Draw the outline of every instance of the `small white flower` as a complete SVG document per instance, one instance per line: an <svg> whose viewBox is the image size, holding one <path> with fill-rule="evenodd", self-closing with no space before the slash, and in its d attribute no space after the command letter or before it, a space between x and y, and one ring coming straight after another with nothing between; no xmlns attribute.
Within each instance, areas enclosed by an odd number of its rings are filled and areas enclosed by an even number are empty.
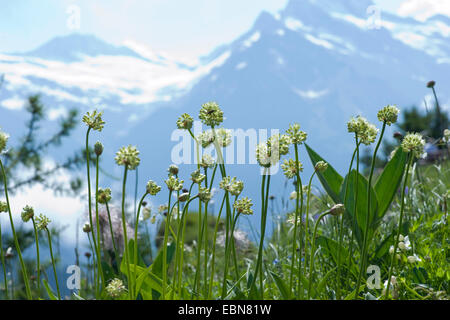
<svg viewBox="0 0 450 320"><path fill-rule="evenodd" d="M412 256L408 256L407 259L409 263L413 264L417 262L419 262L422 260L415 254Z"/></svg>

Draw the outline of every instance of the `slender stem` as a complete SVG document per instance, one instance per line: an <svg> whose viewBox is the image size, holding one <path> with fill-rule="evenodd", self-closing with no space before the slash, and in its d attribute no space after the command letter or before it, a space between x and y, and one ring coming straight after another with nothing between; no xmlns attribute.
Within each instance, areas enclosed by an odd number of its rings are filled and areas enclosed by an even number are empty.
<svg viewBox="0 0 450 320"><path fill-rule="evenodd" d="M127 175L128 171L128 167L129 166L125 165L124 171L122 191L122 223L124 242L124 256L126 263L128 283L128 285L130 293L130 298L134 297L134 293L133 295L134 290L132 282L130 267L128 241L127 228L126 224L125 207L126 185ZM136 229L135 232L137 232Z"/></svg>
<svg viewBox="0 0 450 320"><path fill-rule="evenodd" d="M308 183L307 198L305 226L305 254L304 273L306 276L307 272L307 263L306 263L308 255L307 245L310 244L309 233L309 220L310 200L310 193L311 189L312 181L316 173L316 171L314 171L310 178Z"/></svg>
<svg viewBox="0 0 450 320"><path fill-rule="evenodd" d="M367 211L366 222L364 232L364 241L363 241L361 266L359 274L356 288L357 292L355 295L355 300L359 294L359 288L363 274L365 269L367 257L369 232L369 228L371 219L371 201L372 181L375 165L377 153L381 143L385 130L386 126L386 122L383 122L382 130L373 155L372 160L369 178L367 188Z"/></svg>
<svg viewBox="0 0 450 320"><path fill-rule="evenodd" d="M138 227L140 212L142 205L143 202L145 198L148 194L149 193L145 192L140 201L138 207L136 215L135 223L135 227L134 248L134 279L135 291L135 296L134 298L136 299L138 294L137 289L137 274L138 254L138 243L137 245L138 237Z"/></svg>
<svg viewBox="0 0 450 320"><path fill-rule="evenodd" d="M5 293L5 297L8 298L8 288L7 273L5 259L2 240L1 223L0 225L0 256L2 265L4 280Z"/></svg>
<svg viewBox="0 0 450 320"><path fill-rule="evenodd" d="M61 300L61 296L60 292L59 285L56 268L55 262L53 254L52 244L50 230L49 232L48 228L45 228L47 233L49 246L49 249L51 257L53 269L56 285L58 297L59 300Z"/></svg>
<svg viewBox="0 0 450 320"><path fill-rule="evenodd" d="M96 179L95 208L96 220L97 240L97 244L96 251L98 267L102 285L104 285L105 281L103 271L102 265L101 242L100 226L99 217L98 198L99 182L99 157L97 154L96 159ZM98 289L101 291L101 288Z"/></svg>
<svg viewBox="0 0 450 320"><path fill-rule="evenodd" d="M0 165L3 177L4 189L7 205L9 216L12 231L15 245L19 258L21 266L24 281L26 289L27 298L30 300L32 299L32 296L26 267L24 262L23 259L20 247L15 229L12 215L11 210L9 198L7 186L7 179L3 163L0 158Z"/></svg>
<svg viewBox="0 0 450 320"><path fill-rule="evenodd" d="M38 232L34 217L30 218L32 219L35 236L36 251L37 267L37 287L39 294L40 292L40 254L39 249Z"/></svg>
<svg viewBox="0 0 450 320"><path fill-rule="evenodd" d="M314 269L314 261L315 251L314 253L315 247L315 240L319 223L326 215L331 214L329 213L331 212L327 211L320 215L315 225L313 235L311 249L310 260L309 271L310 269L309 276L308 292L307 296L308 300L310 299L313 279Z"/></svg>
<svg viewBox="0 0 450 320"><path fill-rule="evenodd" d="M409 157L407 166L406 168L404 182L402 190L401 200L400 217L398 227L398 229L395 242L394 243L394 250L392 255L390 267L389 268L387 284L386 293L385 297L389 297L389 295L391 279L392 272L399 241L403 220L404 212L404 206L405 202L404 200L405 196L405 192L408 181L409 169L412 163L414 157L413 157L412 153L407 156Z"/></svg>
<svg viewBox="0 0 450 320"><path fill-rule="evenodd" d="M108 202L105 202L106 210L107 210L108 220L110 228L111 237L116 261L117 265L119 265L118 262L120 257L119 256L117 248L115 241L115 238L113 230L112 221L109 206Z"/></svg>
<svg viewBox="0 0 450 320"><path fill-rule="evenodd" d="M343 232L344 214L342 214L339 224L339 231L338 229L339 234L338 245L337 266L337 279L338 283L337 288L337 300L341 300L341 288L340 284L341 280L341 254L342 248L341 248L343 240ZM351 171L357 151L355 147L349 167L346 184L344 194L344 206L346 206L347 201L348 187Z"/></svg>
<svg viewBox="0 0 450 320"><path fill-rule="evenodd" d="M269 170L267 180L266 189L264 209L263 220L261 235L261 243L264 245L265 232L266 228L267 214L269 193L270 181L271 178L270 169ZM263 301L264 297L263 276L263 270L262 263L263 259L262 257L263 251L261 251L260 266L259 265L260 275L260 284L261 298ZM264 248L262 245L262 249Z"/></svg>
<svg viewBox="0 0 450 320"><path fill-rule="evenodd" d="M165 300L166 295L167 275L168 270L167 269L167 251L168 235L169 231L170 217L171 214L170 209L172 192L170 189L169 193L168 206L168 210L165 222L164 242L163 245L163 276L162 299Z"/></svg>

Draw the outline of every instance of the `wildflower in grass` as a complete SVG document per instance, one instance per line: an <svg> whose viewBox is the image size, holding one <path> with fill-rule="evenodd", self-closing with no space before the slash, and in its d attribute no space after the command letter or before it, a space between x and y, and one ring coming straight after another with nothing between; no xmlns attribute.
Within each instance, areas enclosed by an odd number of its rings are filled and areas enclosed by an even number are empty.
<svg viewBox="0 0 450 320"><path fill-rule="evenodd" d="M397 289L396 291L398 284L397 279L395 276L391 276L391 278L389 286L391 293L392 291L393 298L395 294L396 296L397 294ZM388 286L388 281L387 279L384 283L384 287L382 293L382 295L384 295L386 294L386 290Z"/></svg>
<svg viewBox="0 0 450 320"><path fill-rule="evenodd" d="M6 147L8 139L9 139L9 135L1 131L0 132L0 153L3 152Z"/></svg>
<svg viewBox="0 0 450 320"><path fill-rule="evenodd" d="M385 122L389 126L397 122L398 116L398 115L400 111L395 105L388 105L380 110L377 115L379 121L381 122Z"/></svg>
<svg viewBox="0 0 450 320"><path fill-rule="evenodd" d="M179 171L179 169L177 165L173 164L169 166L168 171L169 175L174 175L174 176L178 175Z"/></svg>
<svg viewBox="0 0 450 320"><path fill-rule="evenodd" d="M7 212L8 211L8 207L6 202L2 201L0 201L0 213L5 212Z"/></svg>
<svg viewBox="0 0 450 320"><path fill-rule="evenodd" d="M178 191L182 189L184 181L174 177L175 176L170 176L165 182L167 186L170 191Z"/></svg>
<svg viewBox="0 0 450 320"><path fill-rule="evenodd" d="M411 249L411 244L409 238L409 236L405 236L404 238L403 236L399 238L399 242L398 247L399 248L404 251L407 251Z"/></svg>
<svg viewBox="0 0 450 320"><path fill-rule="evenodd" d="M286 222L290 224L295 225L296 218L296 214L294 213L292 213L287 216ZM301 222L301 218L299 215L297 218L297 224L298 226Z"/></svg>
<svg viewBox="0 0 450 320"><path fill-rule="evenodd" d="M269 149L266 143L260 143L256 148L256 158L260 166L265 167L270 167L271 165L271 161Z"/></svg>
<svg viewBox="0 0 450 320"><path fill-rule="evenodd" d="M408 256L407 259L408 263L413 264L417 262L423 261L415 254L411 256Z"/></svg>
<svg viewBox="0 0 450 320"><path fill-rule="evenodd" d="M97 156L100 156L103 152L104 148L102 143L98 141L97 141L94 146L94 151Z"/></svg>
<svg viewBox="0 0 450 320"><path fill-rule="evenodd" d="M204 168L212 168L214 166L215 162L214 158L213 158L209 155L208 154L204 154L202 157L201 161L200 166Z"/></svg>
<svg viewBox="0 0 450 320"><path fill-rule="evenodd" d="M416 157L420 157L422 154L424 150L425 141L422 136L418 133L408 133L403 140L401 144L401 146L404 152L411 152L412 155Z"/></svg>
<svg viewBox="0 0 450 320"><path fill-rule="evenodd" d="M280 155L286 155L289 151L289 146L291 142L291 140L289 136L285 134L281 135L282 134L277 134L270 137L267 142L267 146L271 152L276 152Z"/></svg>
<svg viewBox="0 0 450 320"><path fill-rule="evenodd" d="M215 127L219 125L223 122L223 112L220 108L218 104L215 102L208 102L204 104L203 104L200 111L199 116L200 120L206 125L211 127Z"/></svg>
<svg viewBox="0 0 450 320"><path fill-rule="evenodd" d="M449 141L450 143L450 131L449 129L445 129L443 133L444 141L448 143Z"/></svg>
<svg viewBox="0 0 450 320"><path fill-rule="evenodd" d="M343 204L336 204L329 210L331 215L335 216L339 216L344 213L345 209L345 208Z"/></svg>
<svg viewBox="0 0 450 320"><path fill-rule="evenodd" d="M290 139L291 144L295 144L299 145L306 141L307 137L307 133L303 131L300 130L300 124L296 123L290 125L286 132Z"/></svg>
<svg viewBox="0 0 450 320"><path fill-rule="evenodd" d="M116 154L115 160L118 165L122 165L127 167L128 170L135 170L136 168L139 164L140 163L139 152L136 148L136 147L129 145L130 146L120 148L118 152Z"/></svg>
<svg viewBox="0 0 450 320"><path fill-rule="evenodd" d="M363 117L359 116L355 118L352 117L347 124L348 132L355 133L360 140L363 144L368 145L372 144L375 140L378 133L376 126L368 122L368 120Z"/></svg>
<svg viewBox="0 0 450 320"><path fill-rule="evenodd" d="M123 283L121 279L116 278L112 280L111 280L109 284L106 287L106 291L109 296L113 298L117 298L121 296L122 294L126 292L126 288Z"/></svg>
<svg viewBox="0 0 450 320"><path fill-rule="evenodd" d="M244 188L244 182L240 180L237 180L232 184L230 189L229 191L231 195L235 196L239 196L243 190Z"/></svg>
<svg viewBox="0 0 450 320"><path fill-rule="evenodd" d="M103 112L98 112L95 109L92 113L88 112L83 116L82 121L91 129L98 131L102 131L103 128L105 123L102 119L102 116Z"/></svg>
<svg viewBox="0 0 450 320"><path fill-rule="evenodd" d="M185 130L190 130L192 127L194 120L189 114L185 113L178 118L178 119L176 123L178 128L178 129Z"/></svg>
<svg viewBox="0 0 450 320"><path fill-rule="evenodd" d="M251 215L253 214L253 210L251 208L253 205L252 200L247 197L245 197L236 201L233 205L237 212L241 214L247 215Z"/></svg>
<svg viewBox="0 0 450 320"><path fill-rule="evenodd" d="M223 128L220 128L216 130L217 143L218 141L219 146L226 147L230 145L232 141L232 137L231 130Z"/></svg>
<svg viewBox="0 0 450 320"><path fill-rule="evenodd" d="M36 219L36 225L39 230L43 230L47 229L48 226L51 221L49 218L42 214L40 214Z"/></svg>
<svg viewBox="0 0 450 320"><path fill-rule="evenodd" d="M291 159L287 160L284 160L283 164L281 166L285 176L289 179L290 179L294 178L297 174L297 165L295 160ZM299 167L299 171L302 172L303 170L303 164L299 161L298 163Z"/></svg>
<svg viewBox="0 0 450 320"><path fill-rule="evenodd" d="M244 187L244 185L242 181L238 180L234 177L232 178L228 176L229 177L224 177L220 183L219 182L219 187L225 191L229 191L232 195L237 196L241 193Z"/></svg>
<svg viewBox="0 0 450 320"><path fill-rule="evenodd" d="M326 171L328 167L328 163L327 163L324 161L318 161L315 166L315 171L318 172L322 173L322 172Z"/></svg>
<svg viewBox="0 0 450 320"><path fill-rule="evenodd" d="M104 188L106 189L99 188L98 191L97 195L97 199L98 203L103 204L109 203L111 199L111 189L109 188Z"/></svg>
<svg viewBox="0 0 450 320"><path fill-rule="evenodd" d="M208 188L206 188L200 187L199 193L198 194L200 201L206 203L210 201L212 197L211 193Z"/></svg>
<svg viewBox="0 0 450 320"><path fill-rule="evenodd" d="M147 183L146 188L147 193L154 196L158 194L156 193L159 193L161 189L161 186L157 185L157 183L151 180L150 179Z"/></svg>
<svg viewBox="0 0 450 320"><path fill-rule="evenodd" d="M202 147L206 149L207 148L215 141L215 138L213 133L211 130L207 130L200 133L197 137L198 142L202 145Z"/></svg>
<svg viewBox="0 0 450 320"><path fill-rule="evenodd" d="M201 173L199 169L196 169L191 175L191 179L194 183L199 184L200 184L204 181L206 177L205 175Z"/></svg>
<svg viewBox="0 0 450 320"><path fill-rule="evenodd" d="M83 229L83 232L88 233L90 233L92 229L90 224L91 223L87 222L83 225L82 231Z"/></svg>
<svg viewBox="0 0 450 320"><path fill-rule="evenodd" d="M22 211L21 216L23 222L27 222L34 217L34 209L28 205L24 207Z"/></svg>

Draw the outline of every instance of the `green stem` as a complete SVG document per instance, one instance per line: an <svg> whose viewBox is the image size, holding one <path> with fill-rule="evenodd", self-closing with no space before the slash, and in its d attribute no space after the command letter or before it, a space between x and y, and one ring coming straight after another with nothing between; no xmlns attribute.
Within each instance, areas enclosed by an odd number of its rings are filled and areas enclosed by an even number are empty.
<svg viewBox="0 0 450 320"><path fill-rule="evenodd" d="M373 155L372 160L369 178L367 188L367 211L366 222L364 232L363 245L362 250L363 248L362 255L361 266L357 282L356 290L359 291L360 284L362 279L362 275L364 272L366 264L368 247L369 229L371 218L371 199L372 181L375 165L377 153L381 143L385 130L386 126L386 122L383 122L382 130ZM359 293L355 294L355 299L358 297Z"/></svg>
<svg viewBox="0 0 450 320"><path fill-rule="evenodd" d="M45 228L47 233L49 246L49 249L51 257L54 275L56 284L58 299L61 300L61 296L60 292L59 285L56 268L55 262L53 254L52 244L50 232L48 229L49 228Z"/></svg>
<svg viewBox="0 0 450 320"><path fill-rule="evenodd" d="M4 280L5 293L5 297L8 298L8 288L7 273L5 259L2 240L1 223L0 225L0 256L2 265Z"/></svg>
<svg viewBox="0 0 450 320"><path fill-rule="evenodd" d="M307 273L307 263L306 263L308 255L307 245L310 244L309 233L309 220L310 200L310 193L311 189L312 181L316 173L316 171L314 171L309 180L308 184L307 199L306 211L305 232L305 255L304 272L305 276Z"/></svg>
<svg viewBox="0 0 450 320"><path fill-rule="evenodd" d="M37 287L39 294L40 292L40 258L39 245L38 236L38 232L34 217L32 217L33 226L35 235L36 250L37 268Z"/></svg>
<svg viewBox="0 0 450 320"><path fill-rule="evenodd" d="M106 210L107 210L108 220L110 228L111 237L114 251L115 257L116 262L119 267L119 257L120 259L115 241L115 238L112 225L112 221L109 207L108 202L105 202Z"/></svg>
<svg viewBox="0 0 450 320"><path fill-rule="evenodd" d="M3 177L4 189L7 205L9 216L12 231L15 245L19 258L21 266L24 281L26 289L27 298L30 300L32 299L31 289L30 288L29 281L25 264L23 260L23 259L17 235L15 229L12 215L11 210L9 198L7 186L7 179L3 163L0 158L0 165Z"/></svg>
<svg viewBox="0 0 450 320"><path fill-rule="evenodd" d="M102 261L101 257L102 257L101 243L100 238L101 240L100 229L99 214L98 201L99 179L99 157L97 154L96 159L96 185L95 208L96 220L97 240L97 244L96 251L98 267L102 285L104 285L105 281L103 270L101 262ZM101 291L101 288L98 289Z"/></svg>
<svg viewBox="0 0 450 320"><path fill-rule="evenodd" d="M134 248L134 278L135 292L135 296L134 298L136 299L138 294L137 289L137 274L138 254L138 243L137 245L138 237L138 227L140 212L142 205L143 202L145 198L148 194L146 191L145 193L142 197L139 203L136 215L135 223L135 227Z"/></svg>
<svg viewBox="0 0 450 320"><path fill-rule="evenodd" d="M171 198L172 192L173 191L169 190L168 209L168 210L165 222L164 242L163 245L163 277L162 298L164 301L166 296L167 276L167 248L168 238L170 219L171 211L170 213L171 207L170 208L171 202Z"/></svg>
<svg viewBox="0 0 450 320"><path fill-rule="evenodd" d="M400 216L396 238L396 240L394 244L394 250L392 256L388 274L388 280L385 297L389 297L390 286L393 267L397 250L403 221L404 211L404 204L405 192L408 181L408 177L409 169L411 165L413 158L412 154L409 154L409 156L408 163L406 168L404 182L402 190L401 201Z"/></svg>
<svg viewBox="0 0 450 320"><path fill-rule="evenodd" d="M124 172L122 190L122 223L124 242L124 256L126 263L127 276L128 280L128 285L130 293L129 297L131 298L134 297L134 288L132 282L130 267L128 241L127 229L126 222L125 207L126 185L127 175L128 171L128 167L129 166L125 165ZM135 232L137 232L136 229Z"/></svg>

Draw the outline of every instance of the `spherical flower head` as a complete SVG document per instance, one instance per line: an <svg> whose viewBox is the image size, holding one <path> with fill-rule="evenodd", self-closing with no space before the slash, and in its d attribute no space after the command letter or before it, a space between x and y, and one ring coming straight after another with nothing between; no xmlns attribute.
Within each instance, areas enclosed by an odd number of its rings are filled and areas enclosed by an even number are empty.
<svg viewBox="0 0 450 320"><path fill-rule="evenodd" d="M1 131L0 132L0 153L3 152L6 147L8 139L9 139L9 135Z"/></svg>
<svg viewBox="0 0 450 320"><path fill-rule="evenodd" d="M291 140L289 136L284 134L283 135L277 134L270 137L267 142L268 147L271 151L272 153L274 152L279 154L280 155L286 155L289 151L289 146L291 142Z"/></svg>
<svg viewBox="0 0 450 320"><path fill-rule="evenodd" d="M210 201L212 197L211 193L208 188L205 188L201 187L198 194L199 198L201 202L206 203Z"/></svg>
<svg viewBox="0 0 450 320"><path fill-rule="evenodd" d="M170 176L165 182L167 186L170 191L178 191L182 189L184 181L174 177L175 176Z"/></svg>
<svg viewBox="0 0 450 320"><path fill-rule="evenodd" d="M103 152L104 148L102 143L100 142L96 142L94 146L94 151L97 156L100 156Z"/></svg>
<svg viewBox="0 0 450 320"><path fill-rule="evenodd" d="M368 145L374 142L378 133L378 130L375 125L369 123L364 117L359 116L356 118L352 118L347 124L348 132L353 133L358 137L363 144Z"/></svg>
<svg viewBox="0 0 450 320"><path fill-rule="evenodd" d="M446 143L450 142L450 131L449 129L445 129L443 133L443 137L445 142L448 142Z"/></svg>
<svg viewBox="0 0 450 320"><path fill-rule="evenodd" d="M401 144L401 146L404 152L411 152L412 155L416 157L420 157L423 153L424 151L425 141L422 136L418 133L408 133L403 140Z"/></svg>
<svg viewBox="0 0 450 320"><path fill-rule="evenodd" d="M201 145L205 149L209 147L215 140L214 134L213 134L212 130L202 131L197 137L197 140Z"/></svg>
<svg viewBox="0 0 450 320"><path fill-rule="evenodd" d="M208 154L204 154L202 157L201 161L200 166L204 168L210 168L214 167L215 161L213 157L212 157Z"/></svg>
<svg viewBox="0 0 450 320"><path fill-rule="evenodd" d="M300 124L296 123L290 125L286 132L290 139L291 144L295 144L299 145L306 141L307 137L307 133L303 131L300 130Z"/></svg>
<svg viewBox="0 0 450 320"><path fill-rule="evenodd" d="M98 203L105 204L109 202L110 202L111 198L111 189L109 188L104 188L106 189L99 188L97 195L97 199Z"/></svg>
<svg viewBox="0 0 450 320"><path fill-rule="evenodd" d="M412 256L408 256L407 259L408 263L413 264L417 262L419 262L422 260L415 254Z"/></svg>
<svg viewBox="0 0 450 320"><path fill-rule="evenodd" d="M149 180L146 186L146 190L148 194L153 195L153 196L160 192L161 188L161 187L157 185L157 183L151 180Z"/></svg>
<svg viewBox="0 0 450 320"><path fill-rule="evenodd" d="M36 223L36 225L38 230L42 230L47 229L48 225L51 221L49 218L42 214L40 214L38 218L37 216Z"/></svg>
<svg viewBox="0 0 450 320"><path fill-rule="evenodd" d="M398 117L400 110L394 105L388 105L380 110L378 113L378 120L385 123L390 126L391 125L397 122Z"/></svg>
<svg viewBox="0 0 450 320"><path fill-rule="evenodd" d="M295 160L292 159L286 160L286 158L281 166L285 176L289 179L290 179L294 178L297 174L297 165ZM303 166L301 162L299 160L298 164L299 168L298 167L300 173L301 172L303 171Z"/></svg>
<svg viewBox="0 0 450 320"><path fill-rule="evenodd" d="M105 123L102 119L102 116L103 112L97 112L97 110L94 110L91 115L89 111L83 116L82 121L90 128L97 131L102 131L103 128Z"/></svg>
<svg viewBox="0 0 450 320"><path fill-rule="evenodd" d="M315 171L321 173L322 173L327 170L328 166L328 165L329 164L324 161L318 161L315 166Z"/></svg>
<svg viewBox="0 0 450 320"><path fill-rule="evenodd" d="M231 186L230 190L230 194L234 196L238 196L242 193L244 186L244 182L240 180L236 180Z"/></svg>
<svg viewBox="0 0 450 320"><path fill-rule="evenodd" d="M168 171L169 175L174 175L174 176L178 175L179 171L179 169L177 165L173 164L169 166Z"/></svg>
<svg viewBox="0 0 450 320"><path fill-rule="evenodd" d="M224 190L228 192L232 195L235 196L239 196L243 190L244 186L244 185L243 181L237 180L236 177L230 178L232 177L224 177L220 183L219 182L219 187Z"/></svg>
<svg viewBox="0 0 450 320"><path fill-rule="evenodd" d="M139 164L140 163L139 152L136 147L129 145L130 146L120 148L118 152L116 154L115 160L118 165L122 165L127 167L129 171L130 170L135 170L136 168Z"/></svg>
<svg viewBox="0 0 450 320"><path fill-rule="evenodd" d="M281 140L280 135L276 135L268 139L267 143L260 143L256 148L256 158L260 166L268 168L276 164L280 160L282 152L285 155L288 151L288 146L285 139L282 143Z"/></svg>
<svg viewBox="0 0 450 320"><path fill-rule="evenodd" d="M90 223L86 222L83 226L83 232L87 233L91 232L92 229Z"/></svg>
<svg viewBox="0 0 450 320"><path fill-rule="evenodd" d="M334 216L339 216L344 213L345 209L344 205L342 204L336 204L329 210L330 214Z"/></svg>
<svg viewBox="0 0 450 320"><path fill-rule="evenodd" d="M189 114L185 113L178 118L178 119L176 123L178 128L178 129L185 130L189 130L192 128L194 120Z"/></svg>
<svg viewBox="0 0 450 320"><path fill-rule="evenodd" d="M199 169L196 169L191 175L191 179L194 183L199 184L200 184L204 181L206 177L205 175L201 173Z"/></svg>
<svg viewBox="0 0 450 320"><path fill-rule="evenodd" d="M208 126L213 127L220 125L223 121L223 112L220 108L218 104L215 102L208 102L204 104L203 104L200 111L199 116L199 117L202 122L203 123Z"/></svg>
<svg viewBox="0 0 450 320"><path fill-rule="evenodd" d="M8 206L6 202L2 201L0 201L0 213L5 212L9 211L8 210Z"/></svg>
<svg viewBox="0 0 450 320"><path fill-rule="evenodd" d="M22 217L23 222L27 222L34 217L34 209L28 205L24 207L21 214L21 219Z"/></svg>
<svg viewBox="0 0 450 320"><path fill-rule="evenodd" d="M252 200L247 197L245 197L236 201L233 205L237 212L241 214L248 215L252 215L253 213L253 211L251 207L253 206L252 201Z"/></svg>
<svg viewBox="0 0 450 320"><path fill-rule="evenodd" d="M371 124L370 123L367 127L366 131L363 132L360 137L361 142L366 145L369 145L375 142L378 132L378 130L375 125Z"/></svg>
<svg viewBox="0 0 450 320"><path fill-rule="evenodd" d="M122 294L126 292L126 288L123 283L122 280L116 278L112 280L111 280L109 284L107 285L106 290L107 294L111 297L113 298L117 298L121 296Z"/></svg>
<svg viewBox="0 0 450 320"><path fill-rule="evenodd" d="M217 143L218 142L220 146L225 147L229 146L231 144L232 140L231 130L223 128L220 128L216 130Z"/></svg>

